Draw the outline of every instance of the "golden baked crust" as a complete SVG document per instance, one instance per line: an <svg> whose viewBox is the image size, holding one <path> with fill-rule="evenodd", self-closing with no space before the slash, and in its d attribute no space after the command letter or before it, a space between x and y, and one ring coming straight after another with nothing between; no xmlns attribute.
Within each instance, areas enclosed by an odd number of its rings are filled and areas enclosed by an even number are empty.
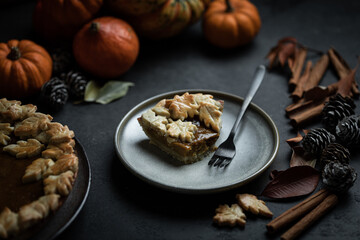
<svg viewBox="0 0 360 240"><path fill-rule="evenodd" d="M30 185L39 181L43 181L43 196L36 192L36 200L25 200L25 204L18 205L18 209L14 210L4 206L0 209L0 238L7 238L15 235L41 221L48 216L50 212L56 210L70 193L78 171L78 158L74 151L75 142L74 139L74 133L68 127L56 122L52 122L52 116L36 112L36 106L30 104L22 106L20 101L10 101L4 98L0 102L0 157L11 163L8 158L12 158L16 157L15 161L24 161L29 162L25 169L21 180L24 185L19 188L26 190L26 186L30 186L29 190L36 190ZM1 178L5 179L8 175L2 170Z"/></svg>
<svg viewBox="0 0 360 240"><path fill-rule="evenodd" d="M223 107L223 102L214 100L212 95L199 93L195 94L184 93L182 96L175 95L173 99L164 99L159 102L152 108L146 111L138 120L144 131L149 138L151 142L167 153L171 155L176 159L184 163L192 163L202 159L208 153L215 149L214 145L219 135L221 127L221 118Z"/></svg>

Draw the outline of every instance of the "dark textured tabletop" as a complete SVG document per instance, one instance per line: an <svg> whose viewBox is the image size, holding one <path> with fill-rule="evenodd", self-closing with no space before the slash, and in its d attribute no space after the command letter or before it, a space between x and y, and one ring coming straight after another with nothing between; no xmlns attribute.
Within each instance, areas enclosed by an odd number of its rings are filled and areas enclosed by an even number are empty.
<svg viewBox="0 0 360 240"><path fill-rule="evenodd" d="M313 48L325 51L331 46L335 47L353 68L357 61L356 57L360 52L360 1L325 1L253 0L258 9L262 20L262 27L258 35L252 43L244 47L226 51L217 49L207 44L202 34L200 23L193 25L179 36L165 41L152 42L142 39L140 54L134 66L120 79L136 83L125 97L107 105L91 104L75 105L70 102L60 111L53 115L55 120L67 125L75 132L77 137L84 147L90 161L92 172L92 180L88 200L74 222L56 239L276 239L280 236L267 237L265 226L270 220L262 218L250 217L247 221L245 228L218 228L212 224L212 218L218 205L235 203L235 194L244 192L259 195L269 181L269 174L273 169L282 170L288 168L291 151L285 140L296 135L285 115L284 109L291 103L288 90L287 77L278 73L268 73L253 102L267 112L277 125L280 136L280 145L278 154L272 165L261 175L245 186L225 192L205 195L191 195L169 192L152 186L137 178L124 167L116 155L114 144L114 135L117 126L126 113L142 101L158 94L181 89L213 89L244 97L250 85L250 80L257 65L264 62L267 52L282 37L293 36L302 43ZM360 239L360 186L359 179L334 209L302 235L301 239ZM5 42L11 39L36 39L32 26L32 13L35 1L21 1L17 4L0 5L0 41ZM265 201L276 217L305 198L300 198L288 201ZM338 80L334 70L328 70L320 84L327 85ZM360 155L352 156L351 164L360 174ZM356 104L360 106L360 101L356 99Z"/></svg>

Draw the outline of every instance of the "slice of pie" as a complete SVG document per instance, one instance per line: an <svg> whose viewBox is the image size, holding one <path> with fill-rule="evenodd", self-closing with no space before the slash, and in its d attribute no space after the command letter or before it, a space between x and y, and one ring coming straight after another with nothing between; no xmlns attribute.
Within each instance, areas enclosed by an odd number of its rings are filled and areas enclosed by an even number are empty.
<svg viewBox="0 0 360 240"><path fill-rule="evenodd" d="M213 95L198 93L194 94L184 93L182 96L175 95L173 99L164 99L159 102L152 108L148 110L139 117L138 121L145 133L153 144L183 163L188 164L201 160L206 155L210 152L215 150L215 143L219 136L222 122L221 119L223 108L223 101L213 99Z"/></svg>
<svg viewBox="0 0 360 240"><path fill-rule="evenodd" d="M56 122L52 122L52 116L37 112L37 107L31 104L23 105L18 101L10 101L4 98L0 100L0 239L6 239L20 234L40 222L43 222L50 214L58 209L70 193L76 177L78 169L78 158L74 149L75 144L74 137L74 133L68 127Z"/></svg>

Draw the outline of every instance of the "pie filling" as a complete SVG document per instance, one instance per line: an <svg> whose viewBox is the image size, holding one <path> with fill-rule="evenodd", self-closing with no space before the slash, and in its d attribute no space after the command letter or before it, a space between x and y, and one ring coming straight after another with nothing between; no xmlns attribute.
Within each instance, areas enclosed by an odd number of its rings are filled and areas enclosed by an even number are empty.
<svg viewBox="0 0 360 240"><path fill-rule="evenodd" d="M152 143L181 162L187 164L201 160L206 155L210 152L215 150L215 143L218 138L220 133L223 102L213 100L211 95L195 94L190 94L186 93L181 96L175 96L174 99L168 99L160 101L155 107L149 110L137 119L144 131Z"/></svg>

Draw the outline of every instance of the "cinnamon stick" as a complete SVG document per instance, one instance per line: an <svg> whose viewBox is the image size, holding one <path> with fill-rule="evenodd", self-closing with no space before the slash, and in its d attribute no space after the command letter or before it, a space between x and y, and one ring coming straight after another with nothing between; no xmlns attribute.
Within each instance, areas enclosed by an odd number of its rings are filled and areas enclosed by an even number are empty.
<svg viewBox="0 0 360 240"><path fill-rule="evenodd" d="M292 73L292 77L289 81L289 87L291 91L297 87L299 83L301 72L306 59L307 53L307 49L303 48L300 48L298 53L294 61L294 63L292 67L291 68Z"/></svg>
<svg viewBox="0 0 360 240"><path fill-rule="evenodd" d="M277 232L277 231L286 227L293 222L299 219L309 212L313 209L329 195L329 192L326 190L321 190L311 196L295 206L286 211L266 225L268 232L272 234L273 233Z"/></svg>
<svg viewBox="0 0 360 240"><path fill-rule="evenodd" d="M329 63L329 56L326 54L324 54L316 63L311 72L309 78L304 87L304 90L305 92L310 89L318 85L328 67Z"/></svg>
<svg viewBox="0 0 360 240"><path fill-rule="evenodd" d="M324 104L327 99L326 99L323 101L316 102L316 105L313 107L305 110L292 116L290 116L291 121L290 123L295 127L299 127L297 126L303 125L308 122L320 116L324 106Z"/></svg>
<svg viewBox="0 0 360 240"><path fill-rule="evenodd" d="M312 65L312 61L308 61L306 65L306 67L302 75L297 79L293 78L289 81L293 80L294 83L296 79L296 85L295 89L292 93L291 96L295 102L296 101L299 100L303 95L304 91L304 87L306 83L309 78L311 70Z"/></svg>
<svg viewBox="0 0 360 240"><path fill-rule="evenodd" d="M320 218L328 212L336 205L338 201L338 197L334 194L330 194L332 195L327 196L319 205L304 217L286 232L281 236L281 240L291 240L295 239L299 236L314 223Z"/></svg>

